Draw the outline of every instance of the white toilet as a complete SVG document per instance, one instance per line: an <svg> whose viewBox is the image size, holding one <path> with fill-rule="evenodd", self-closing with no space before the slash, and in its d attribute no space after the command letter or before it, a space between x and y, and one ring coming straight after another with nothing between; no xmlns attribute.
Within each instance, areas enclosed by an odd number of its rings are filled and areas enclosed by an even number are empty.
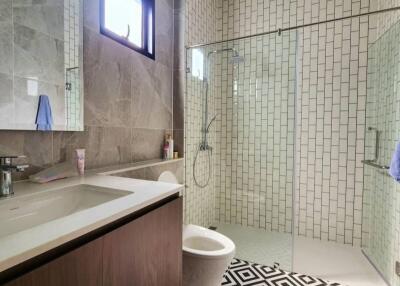
<svg viewBox="0 0 400 286"><path fill-rule="evenodd" d="M187 225L183 227L183 286L220 286L225 272L228 268L235 254L235 246L232 240L225 236L215 231L194 225ZM170 183L178 183L176 178L173 173L166 171L159 176L159 181Z"/></svg>
<svg viewBox="0 0 400 286"><path fill-rule="evenodd" d="M235 254L235 246L231 239L219 233L199 226L192 225L188 225L183 227L183 286L220 286L225 272L228 268Z"/></svg>

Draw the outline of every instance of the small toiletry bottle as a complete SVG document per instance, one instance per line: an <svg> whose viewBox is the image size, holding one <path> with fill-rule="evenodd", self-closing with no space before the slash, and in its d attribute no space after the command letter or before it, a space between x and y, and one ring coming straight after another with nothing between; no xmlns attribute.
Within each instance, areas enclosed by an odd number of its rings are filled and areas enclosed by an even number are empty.
<svg viewBox="0 0 400 286"><path fill-rule="evenodd" d="M75 152L76 162L78 171L80 175L84 175L85 167L85 149L76 149Z"/></svg>
<svg viewBox="0 0 400 286"><path fill-rule="evenodd" d="M171 135L168 135L168 149L169 147L168 155L168 159L173 159L174 146L174 142Z"/></svg>
<svg viewBox="0 0 400 286"><path fill-rule="evenodd" d="M169 153L169 146L167 141L165 141L163 151L163 159L166 160L168 159Z"/></svg>

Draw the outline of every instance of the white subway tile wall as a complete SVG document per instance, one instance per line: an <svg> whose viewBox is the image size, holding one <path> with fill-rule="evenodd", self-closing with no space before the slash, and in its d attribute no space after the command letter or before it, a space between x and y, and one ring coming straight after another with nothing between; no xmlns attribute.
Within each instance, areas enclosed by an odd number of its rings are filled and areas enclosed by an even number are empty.
<svg viewBox="0 0 400 286"><path fill-rule="evenodd" d="M201 225L207 227L213 224L215 220L215 189L214 185L215 179L212 172L209 184L204 188L200 188L195 184L193 176L193 168L196 152L201 140L202 116L202 104L204 88L203 82L199 78L195 77L190 73L186 74L185 117L184 121L185 127L185 180L184 205L185 223L191 223ZM186 45L202 42L211 42L215 40L215 10L215 0L191 0L186 2L185 39ZM205 184L209 171L209 160L207 152L199 152L196 164L196 176L200 184ZM209 136L210 145L215 147L215 134L211 133ZM191 54L189 52L186 60L187 67L191 68ZM210 108L214 106L213 102L210 102ZM210 167L214 168L213 161ZM209 114L213 114L212 109Z"/></svg>
<svg viewBox="0 0 400 286"><path fill-rule="evenodd" d="M369 19L365 16L297 29L298 35L298 79L297 102L296 174L297 178L296 193L296 234L314 238L356 245L361 245L363 170L361 162L363 158L367 62ZM240 0L230 1L224 0L218 2L217 36L221 39L228 39L252 34L359 14L368 11L370 1L252 1ZM279 165L272 165L271 169L279 171ZM286 201L287 206L292 203Z"/></svg>
<svg viewBox="0 0 400 286"><path fill-rule="evenodd" d="M81 126L81 120L82 90L81 83L82 79L81 72L79 68L82 58L79 53L82 53L82 27L79 23L82 19L82 15L80 15L81 7L83 6L83 2L79 0L64 0L64 40L65 46L64 50L65 82L66 82L65 93L66 108L65 115L66 125L69 130L78 130Z"/></svg>
<svg viewBox="0 0 400 286"><path fill-rule="evenodd" d="M363 243L372 259L396 286L400 281L395 277L393 261L400 257L400 201L390 180L365 168L361 162L364 158L369 159L374 145L369 133L365 134L366 120L376 120L388 134L382 138L382 157L388 165L397 137L398 113L394 114L393 108L398 109L394 88L377 110L375 98L367 99L369 45L379 38L398 21L398 13L389 12L376 16L365 16L339 20L297 29L296 65L297 69L296 112L289 101L289 92L275 93L279 96L286 95L287 99L281 98L271 107L259 94L268 96L271 92L270 87L277 84L266 71L275 69L265 66L278 60L265 62L264 53L272 55L277 52L274 48L285 46L285 33L279 38L271 34L266 42L257 38L233 43L246 58L246 62L236 70L228 63L227 54L212 63L213 79L211 86L215 108L210 114L219 114L211 135L214 144L213 191L207 192L194 188L190 176L193 151L186 150L187 162L187 184L191 190L186 205L204 210L186 210L187 215L196 211L189 221L201 221L207 225L217 221L257 226L280 231L290 231L291 220L288 216L291 200L287 185L291 183L290 163L278 159L285 158L290 159L290 116L296 113L295 144L296 179L295 194L295 233L302 236L359 246ZM187 43L191 44L222 40L344 17L381 9L400 6L400 1L338 0L297 0L285 1L217 0L201 4L197 1L187 0ZM200 91L201 81L196 84L188 82L185 120L193 125L185 126L186 144L192 144L200 137L201 106ZM263 116L272 120L281 130L263 128ZM209 206L197 203L204 195L211 201L215 194L214 211ZM282 125L282 117L274 119L276 110L287 114L287 122ZM280 88L291 87L290 79L282 78ZM398 56L382 53L382 63ZM294 39L289 35L289 50ZM205 6L215 10L205 13ZM207 219L197 218L207 212ZM192 128L197 119L197 132ZM394 76L396 71L386 70ZM367 135L366 150L363 145ZM215 34L210 30L215 25ZM364 183L364 168L367 175ZM393 63L387 67L394 69ZM275 143L281 147L274 149Z"/></svg>

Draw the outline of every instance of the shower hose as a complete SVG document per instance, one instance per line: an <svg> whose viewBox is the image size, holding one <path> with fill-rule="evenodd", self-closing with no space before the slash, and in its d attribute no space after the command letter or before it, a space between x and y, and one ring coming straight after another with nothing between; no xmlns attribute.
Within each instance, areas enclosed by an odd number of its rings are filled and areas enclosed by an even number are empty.
<svg viewBox="0 0 400 286"><path fill-rule="evenodd" d="M197 149L193 164L193 178L196 185L197 186L201 188L204 188L208 186L211 176L211 161L212 151L209 149L205 150L203 150L207 152L208 164L208 175L205 184L200 184L197 179L196 176L196 168L199 152L200 154L201 148L201 144L200 144Z"/></svg>

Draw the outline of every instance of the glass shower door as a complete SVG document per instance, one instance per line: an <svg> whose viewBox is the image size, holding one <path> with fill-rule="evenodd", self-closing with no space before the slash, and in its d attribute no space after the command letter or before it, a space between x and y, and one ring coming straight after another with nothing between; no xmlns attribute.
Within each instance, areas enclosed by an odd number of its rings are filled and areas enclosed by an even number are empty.
<svg viewBox="0 0 400 286"><path fill-rule="evenodd" d="M295 143L296 63L297 35L295 30L280 34L272 34L225 42L187 50L188 73L186 79L185 123L185 161L186 177L185 218L187 222L201 224L207 227L212 226L232 239L237 247L236 257L248 261L270 266L278 263L283 270L291 270L292 252ZM204 140L205 131L211 150L198 150ZM211 172L211 177L207 185L208 176Z"/></svg>
<svg viewBox="0 0 400 286"><path fill-rule="evenodd" d="M370 260L391 285L400 285L400 277L395 273L396 267L396 261L400 261L400 185L391 178L386 169L390 163L392 155L400 138L400 96L399 92L400 82L400 22L394 25L375 42L369 48L368 71L368 88L366 110L365 157L367 163L364 168L363 234L363 250Z"/></svg>

